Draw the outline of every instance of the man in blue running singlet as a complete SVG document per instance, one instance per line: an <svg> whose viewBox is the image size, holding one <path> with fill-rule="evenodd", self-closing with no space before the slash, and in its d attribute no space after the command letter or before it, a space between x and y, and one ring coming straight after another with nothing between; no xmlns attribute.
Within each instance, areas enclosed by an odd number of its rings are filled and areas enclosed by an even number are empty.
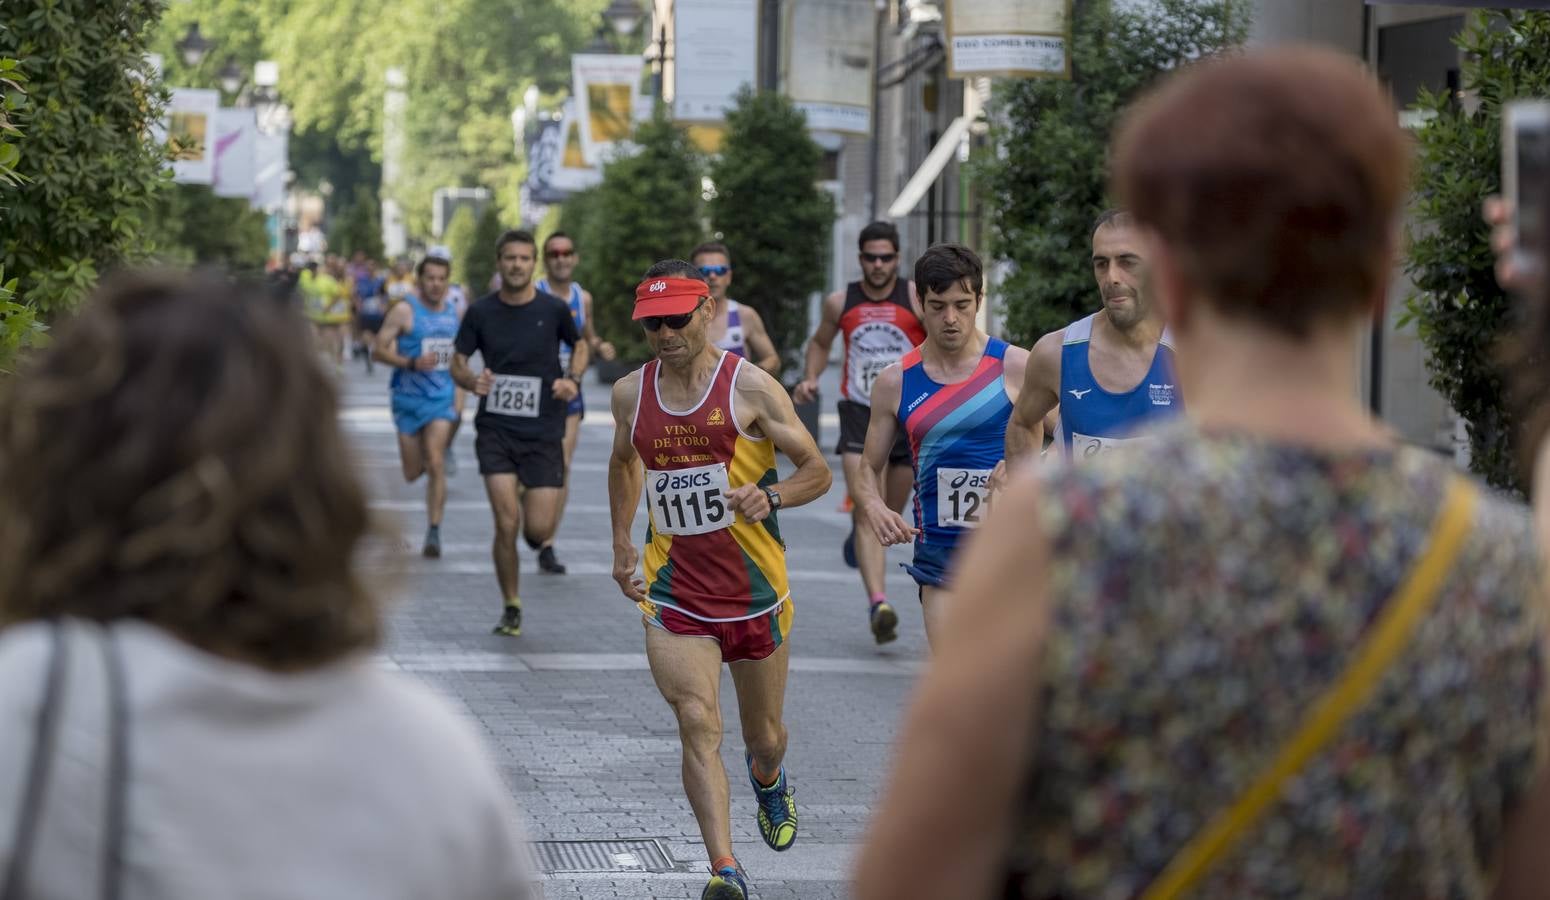
<svg viewBox="0 0 1550 900"><path fill-rule="evenodd" d="M885 547L914 539L914 562L906 567L919 586L928 640L934 640L937 624L949 600L952 560L961 541L985 516L992 471L1003 461L1006 428L1028 361L1028 352L984 333L977 321L983 297L983 267L977 255L958 244L937 244L920 257L913 269L922 304L926 340L879 374L872 388L871 410L855 492L869 527ZM908 439L914 467L914 526L887 505L879 486L896 435L902 429Z"/></svg>
<svg viewBox="0 0 1550 900"><path fill-rule="evenodd" d="M450 365L460 317L446 300L452 266L442 258L426 257L417 265L417 289L390 309L378 333L374 357L395 369L390 382L392 411L397 433L403 476L411 482L426 473L428 527L422 550L426 558L441 556L440 529L446 498L446 455L456 419Z"/></svg>
<svg viewBox="0 0 1550 900"><path fill-rule="evenodd" d="M1174 375L1173 349L1160 312L1148 294L1141 236L1127 211L1109 210L1098 218L1092 236L1092 267L1102 298L1103 309L1058 331L1045 335L1034 345L1018 402L1007 430L1006 453L1008 464L1042 449L1045 416L1058 409L1057 450L1065 459L1077 461L1145 440L1135 433L1153 423L1182 413L1184 402Z"/></svg>
<svg viewBox="0 0 1550 900"><path fill-rule="evenodd" d="M575 282L574 278L579 259L574 239L564 232L556 231L544 239L543 248L545 276L537 281L537 288L566 302L583 340L588 346L594 359L613 360L616 355L614 345L598 336L593 327L592 295ZM556 522L557 531L568 499L569 474L579 436L579 428L585 413L585 402L579 391L567 407L562 448L566 487L562 487L559 512ZM540 549L538 559L540 570L550 574L566 574L566 567L556 558L552 536ZM572 346L561 343L559 358L562 371L571 371Z"/></svg>

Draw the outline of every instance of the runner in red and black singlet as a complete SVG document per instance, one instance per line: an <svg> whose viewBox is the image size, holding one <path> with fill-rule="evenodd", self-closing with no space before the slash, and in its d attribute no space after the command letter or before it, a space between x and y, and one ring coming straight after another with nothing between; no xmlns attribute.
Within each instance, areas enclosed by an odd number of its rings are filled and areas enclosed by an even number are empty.
<svg viewBox="0 0 1550 900"><path fill-rule="evenodd" d="M872 386L880 372L927 339L921 323L919 303L913 283L898 276L898 231L887 222L874 222L862 230L858 241L863 278L826 297L819 326L808 343L803 381L796 386L794 397L798 403L809 402L817 395L819 375L826 369L835 335L843 337L843 363L838 411L840 434L835 452L841 456L849 493L853 499L870 413ZM869 529L855 529L854 523L859 521L859 507L853 508L853 529L844 546L845 561L858 569L869 604L869 622L879 645L896 639L897 614L885 598L885 549L873 539ZM887 502L898 512L905 506L913 476L909 445L902 433L891 449L885 485Z"/></svg>

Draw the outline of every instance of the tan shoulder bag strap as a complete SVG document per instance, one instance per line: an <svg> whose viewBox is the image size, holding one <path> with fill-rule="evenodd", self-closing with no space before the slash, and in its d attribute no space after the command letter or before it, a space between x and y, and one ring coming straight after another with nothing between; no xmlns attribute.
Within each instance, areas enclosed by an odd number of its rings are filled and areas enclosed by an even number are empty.
<svg viewBox="0 0 1550 900"><path fill-rule="evenodd" d="M1142 900L1173 900L1186 894L1250 829L1280 797L1283 785L1314 757L1373 693L1385 671L1403 649L1439 591L1461 549L1471 523L1478 494L1463 477L1454 477L1448 486L1444 502L1432 526L1425 549L1339 677L1306 714L1298 730L1240 796L1193 837L1142 895Z"/></svg>

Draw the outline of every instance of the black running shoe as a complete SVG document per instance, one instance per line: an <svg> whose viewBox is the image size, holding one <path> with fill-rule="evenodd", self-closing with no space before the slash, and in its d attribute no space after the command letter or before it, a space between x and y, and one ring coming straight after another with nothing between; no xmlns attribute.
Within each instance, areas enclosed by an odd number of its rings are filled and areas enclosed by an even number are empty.
<svg viewBox="0 0 1550 900"><path fill-rule="evenodd" d="M854 524L843 545L842 553L845 564L851 568L857 568L858 564L855 549L855 540L856 534Z"/></svg>
<svg viewBox="0 0 1550 900"><path fill-rule="evenodd" d="M513 637L521 635L521 626L522 614L520 604L508 604L504 608L500 622L493 629L493 634Z"/></svg>
<svg viewBox="0 0 1550 900"><path fill-rule="evenodd" d="M433 525L428 527L422 549L422 555L426 558L439 558L441 555L441 545L438 527Z"/></svg>
<svg viewBox="0 0 1550 900"><path fill-rule="evenodd" d="M538 559L540 570L547 574L564 575L567 571L567 567L558 561L552 546L545 546L540 549Z"/></svg>

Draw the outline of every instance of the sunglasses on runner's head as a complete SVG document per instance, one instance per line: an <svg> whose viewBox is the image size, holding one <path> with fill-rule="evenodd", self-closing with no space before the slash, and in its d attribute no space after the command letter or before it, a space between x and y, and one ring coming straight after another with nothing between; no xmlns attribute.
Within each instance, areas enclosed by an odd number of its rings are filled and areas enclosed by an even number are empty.
<svg viewBox="0 0 1550 900"><path fill-rule="evenodd" d="M699 271L705 276L723 276L730 272L730 267L723 265L715 265L711 266L700 266Z"/></svg>
<svg viewBox="0 0 1550 900"><path fill-rule="evenodd" d="M650 316L642 317L638 322L649 332L656 332L664 326L676 331L684 329L690 322L693 316L704 303L704 298L700 298L694 310L688 313L664 316Z"/></svg>
<svg viewBox="0 0 1550 900"><path fill-rule="evenodd" d="M888 263L893 261L897 258L897 253L874 254L863 252L860 255L863 261L867 263Z"/></svg>

